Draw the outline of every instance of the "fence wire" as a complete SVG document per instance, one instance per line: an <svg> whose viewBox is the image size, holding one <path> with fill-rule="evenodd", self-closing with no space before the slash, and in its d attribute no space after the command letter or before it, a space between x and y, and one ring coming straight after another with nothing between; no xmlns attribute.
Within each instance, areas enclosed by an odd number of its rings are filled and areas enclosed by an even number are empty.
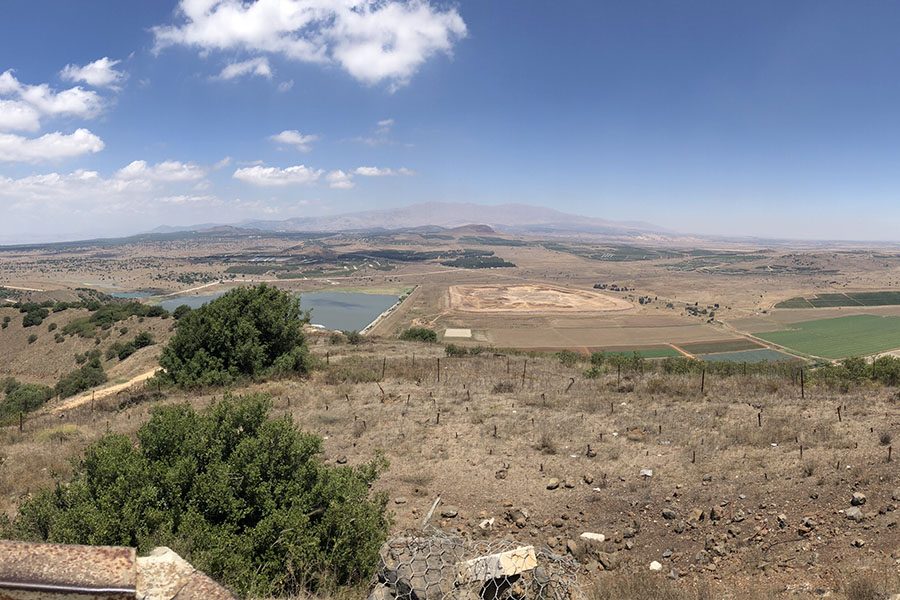
<svg viewBox="0 0 900 600"><path fill-rule="evenodd" d="M381 562L368 600L585 600L577 580L578 564L570 558L552 553L548 548L539 548L509 540L469 540L430 528L426 533L418 532L394 537L381 548Z"/></svg>

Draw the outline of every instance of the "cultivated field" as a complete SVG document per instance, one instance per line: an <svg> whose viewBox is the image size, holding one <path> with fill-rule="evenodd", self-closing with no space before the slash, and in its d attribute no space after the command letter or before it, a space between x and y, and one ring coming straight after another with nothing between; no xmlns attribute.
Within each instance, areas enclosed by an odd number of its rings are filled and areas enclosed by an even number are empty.
<svg viewBox="0 0 900 600"><path fill-rule="evenodd" d="M789 330L755 334L760 338L800 353L812 356L835 359L874 354L897 348L900 344L900 317L868 315L855 315L843 317L808 321L795 324Z"/></svg>

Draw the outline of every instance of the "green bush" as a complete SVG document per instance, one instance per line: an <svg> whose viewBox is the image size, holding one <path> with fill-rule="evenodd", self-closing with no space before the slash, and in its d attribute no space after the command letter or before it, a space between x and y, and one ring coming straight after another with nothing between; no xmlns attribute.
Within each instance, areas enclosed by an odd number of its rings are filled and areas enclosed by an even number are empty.
<svg viewBox="0 0 900 600"><path fill-rule="evenodd" d="M127 319L132 316L145 317L168 317L168 312L160 306L152 306L132 301L127 302L109 302L105 304L85 304L92 312L90 316L73 320L62 329L68 335L78 335L82 337L90 337L95 335L97 328L108 330L117 323Z"/></svg>
<svg viewBox="0 0 900 600"><path fill-rule="evenodd" d="M568 367L575 366L581 358L579 354L575 352L568 350L564 350L556 353L556 356L559 361L561 365Z"/></svg>
<svg viewBox="0 0 900 600"><path fill-rule="evenodd" d="M28 344L31 344L35 342L38 338L39 337L35 334L30 334L27 339Z"/></svg>
<svg viewBox="0 0 900 600"><path fill-rule="evenodd" d="M362 466L326 466L321 460L321 439L299 430L288 417L268 419L269 400L266 396L227 397L201 414L186 404L156 408L149 421L138 430L138 445L124 435L106 435L87 449L70 482L38 493L22 505L12 528L15 537L61 543L135 546L143 552L157 545L168 545L204 572L246 596L269 597L320 591L334 584L352 584L370 578L390 524L385 513L386 496L370 493L370 488L387 464L380 457Z"/></svg>
<svg viewBox="0 0 900 600"><path fill-rule="evenodd" d="M203 306L184 315L177 323L176 333L162 352L160 363L164 370L163 378L181 387L188 388L228 384L242 378L254 378L277 374L296 373L305 374L309 367L309 356L302 328L306 320L300 309L299 300L291 294L263 284L259 286L237 288Z"/></svg>
<svg viewBox="0 0 900 600"><path fill-rule="evenodd" d="M20 414L32 411L40 407L52 397L53 391L47 386L36 384L21 383L12 378L9 378L3 382L4 399L0 404L0 422L10 422Z"/></svg>
<svg viewBox="0 0 900 600"><path fill-rule="evenodd" d="M191 312L191 307L185 304L182 304L175 308L172 315L175 320L179 320L187 314Z"/></svg>
<svg viewBox="0 0 900 600"><path fill-rule="evenodd" d="M98 357L94 356L88 362L78 369L67 374L59 379L54 389L54 393L59 395L64 398L74 395L106 382L107 378L106 374Z"/></svg>
<svg viewBox="0 0 900 600"><path fill-rule="evenodd" d="M422 327L412 327L405 330L400 334L399 339L406 341L418 341L432 343L437 342L437 335L435 331L431 329Z"/></svg>
<svg viewBox="0 0 900 600"><path fill-rule="evenodd" d="M359 345L363 340L362 336L359 332L354 330L355 331L344 331L342 332L346 342L352 345Z"/></svg>

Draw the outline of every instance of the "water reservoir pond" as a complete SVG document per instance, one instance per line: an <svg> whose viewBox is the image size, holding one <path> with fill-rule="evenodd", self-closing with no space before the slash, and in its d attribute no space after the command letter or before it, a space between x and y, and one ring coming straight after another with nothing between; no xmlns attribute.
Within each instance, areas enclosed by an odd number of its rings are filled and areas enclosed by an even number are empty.
<svg viewBox="0 0 900 600"><path fill-rule="evenodd" d="M362 330L398 300L398 296L394 295L328 291L324 292L307 292L300 294L302 310L311 310L311 323L333 330ZM196 309L226 292L216 292L202 295L169 298L160 302L160 306L170 311L184 304Z"/></svg>

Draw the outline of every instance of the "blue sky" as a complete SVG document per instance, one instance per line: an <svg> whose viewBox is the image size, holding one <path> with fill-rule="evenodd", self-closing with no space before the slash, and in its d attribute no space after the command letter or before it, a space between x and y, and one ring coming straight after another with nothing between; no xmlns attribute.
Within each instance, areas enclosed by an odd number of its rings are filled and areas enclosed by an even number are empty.
<svg viewBox="0 0 900 600"><path fill-rule="evenodd" d="M0 12L0 243L133 233L157 226L329 214L429 201L524 202L602 218L646 221L684 232L812 238L898 240L900 175L900 4L887 2L771 1L753 2L635 0L626 2L501 0L456 2L388 0L261 0L253 6L233 0L199 0L139 2L6 0Z"/></svg>

